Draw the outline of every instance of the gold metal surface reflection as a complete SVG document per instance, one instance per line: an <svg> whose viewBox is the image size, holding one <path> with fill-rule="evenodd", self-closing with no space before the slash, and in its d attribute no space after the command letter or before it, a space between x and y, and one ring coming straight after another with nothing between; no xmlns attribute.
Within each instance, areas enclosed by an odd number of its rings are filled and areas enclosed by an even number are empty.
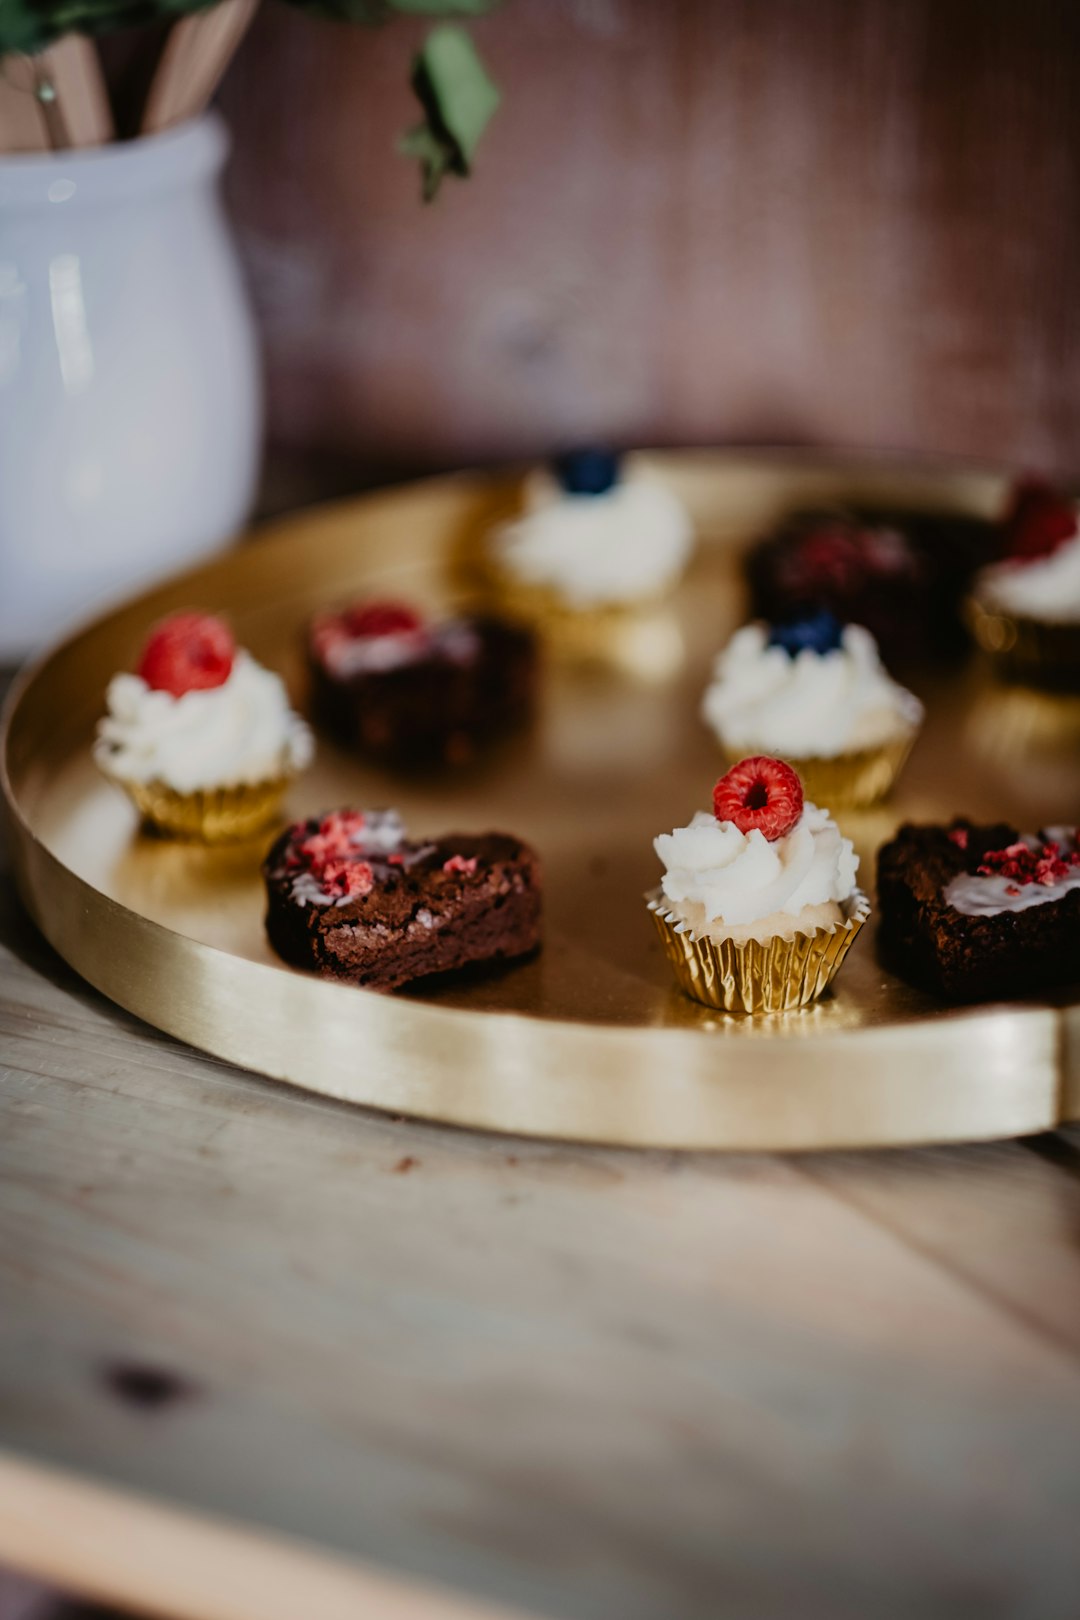
<svg viewBox="0 0 1080 1620"><path fill-rule="evenodd" d="M60 646L25 677L10 702L2 763L20 887L43 931L77 970L115 1000L173 1035L269 1075L348 1100L479 1128L615 1143L702 1148L785 1149L989 1137L1041 1129L1080 1111L1080 1010L1061 997L1022 1006L953 1011L886 975L876 961L871 919L821 1003L765 1018L730 1018L679 995L642 897L659 875L650 840L707 803L716 768L715 745L698 720L698 701L716 648L742 617L739 548L792 505L856 497L990 511L1001 495L996 477L756 454L670 453L653 459L693 508L703 544L664 634L680 655L634 679L618 669L581 669L553 660L536 729L466 774L402 783L323 744L315 768L289 790L289 816L341 803L399 805L413 831L505 827L534 841L546 861L546 948L536 960L481 982L386 998L324 982L280 965L264 943L258 862L267 839L214 850L171 844L139 834L132 806L94 771L87 749L109 675L131 663L149 623L182 605L226 612L257 657L281 672L302 704L301 628L313 608L376 588L442 610L457 602L452 560L513 496L507 479L460 476L370 496L276 524L258 539L115 610ZM1054 771L1009 770L986 738L993 689L977 669L921 690L930 714L892 803L838 815L863 858L863 886L872 887L874 850L901 819L968 813L1034 825L1074 818L1080 797L1080 753L1066 748Z"/></svg>

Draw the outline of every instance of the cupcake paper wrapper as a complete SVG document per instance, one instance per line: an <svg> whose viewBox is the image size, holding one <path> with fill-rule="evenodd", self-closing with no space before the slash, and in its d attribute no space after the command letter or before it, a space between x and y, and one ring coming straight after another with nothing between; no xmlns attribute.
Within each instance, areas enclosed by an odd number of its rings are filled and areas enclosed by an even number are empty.
<svg viewBox="0 0 1080 1620"><path fill-rule="evenodd" d="M1050 690L1080 693L1080 622L1053 622L1008 614L972 598L966 604L967 621L977 643L1004 677Z"/></svg>
<svg viewBox="0 0 1080 1620"><path fill-rule="evenodd" d="M534 628L557 654L574 661L597 662L633 668L640 661L651 662L651 648L647 648L643 661L639 652L642 625L663 606L670 592L656 592L628 600L576 607L553 588L519 582L486 554L481 560L479 572L485 594L495 610Z"/></svg>
<svg viewBox="0 0 1080 1620"><path fill-rule="evenodd" d="M918 735L919 725L912 725L908 730L883 745L828 757L822 756L800 758L785 754L780 756L798 772L807 799L818 806L843 809L865 809L887 797L905 762ZM769 751L746 749L741 754L724 747L723 752L729 767L749 753Z"/></svg>
<svg viewBox="0 0 1080 1620"><path fill-rule="evenodd" d="M242 841L258 833L275 820L282 796L293 776L287 775L265 782L181 793L158 782L141 783L107 774L128 792L144 821L163 833L176 838L210 844Z"/></svg>
<svg viewBox="0 0 1080 1620"><path fill-rule="evenodd" d="M695 935L689 924L678 918L660 889L645 898L681 990L706 1006L731 1013L756 1014L788 1011L807 1005L821 995L833 978L870 913L868 898L858 889L845 904L845 920L830 929L818 929L812 934L796 934L788 940L777 936L767 942L720 940Z"/></svg>

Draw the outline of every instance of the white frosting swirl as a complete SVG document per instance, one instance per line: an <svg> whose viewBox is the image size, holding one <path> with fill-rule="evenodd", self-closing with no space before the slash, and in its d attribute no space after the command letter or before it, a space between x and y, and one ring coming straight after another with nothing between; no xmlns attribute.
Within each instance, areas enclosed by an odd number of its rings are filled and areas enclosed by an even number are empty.
<svg viewBox="0 0 1080 1620"><path fill-rule="evenodd" d="M555 590L573 607L581 609L646 599L670 589L681 575L692 549L693 539L690 517L677 497L663 485L643 475L630 475L600 495L567 495L548 472L538 472L525 481L525 515L495 531L489 541L497 564L520 583Z"/></svg>
<svg viewBox="0 0 1080 1620"><path fill-rule="evenodd" d="M976 578L975 593L987 606L1015 614L1061 623L1080 622L1080 533L1062 544L1048 557L1028 562L1002 562L982 570Z"/></svg>
<svg viewBox="0 0 1080 1620"><path fill-rule="evenodd" d="M665 869L661 888L670 902L702 905L707 925L720 921L729 926L750 923L779 914L790 919L809 908L846 901L855 893L858 859L852 846L826 812L807 802L792 832L770 843L757 828L744 834L731 821L719 822L710 812L696 812L689 825L655 838L654 847Z"/></svg>
<svg viewBox="0 0 1080 1620"><path fill-rule="evenodd" d="M763 752L795 758L826 757L881 745L920 724L924 710L918 699L891 678L882 665L873 635L860 625L847 625L842 632L842 646L823 654L807 649L792 657L780 646L768 646L768 627L755 622L740 629L717 658L713 678L702 700L702 715L726 749L736 752Z"/></svg>
<svg viewBox="0 0 1080 1620"><path fill-rule="evenodd" d="M107 690L107 715L99 722L94 758L107 774L137 782L157 781L180 793L268 781L307 766L314 753L313 738L307 725L290 710L284 682L242 650L237 653L228 679L218 687L188 692L179 697L149 687L140 676L128 673L115 675Z"/></svg>

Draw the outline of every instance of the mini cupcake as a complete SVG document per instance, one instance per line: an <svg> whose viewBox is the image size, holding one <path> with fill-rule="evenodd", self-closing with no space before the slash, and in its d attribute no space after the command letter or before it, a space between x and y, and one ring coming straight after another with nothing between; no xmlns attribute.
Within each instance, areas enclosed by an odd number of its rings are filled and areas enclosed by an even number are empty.
<svg viewBox="0 0 1080 1620"><path fill-rule="evenodd" d="M99 723L93 753L100 770L126 790L146 822L165 834L211 843L245 838L273 820L286 785L313 757L313 741L307 725L291 711L283 681L236 646L230 630L219 618L186 612L163 621L150 633L136 673L117 674L108 685L106 715Z"/></svg>
<svg viewBox="0 0 1080 1620"><path fill-rule="evenodd" d="M584 450L558 457L551 472L541 469L526 479L522 516L492 532L486 539L484 569L499 601L516 614L539 625L570 650L603 652L604 631L627 614L656 605L679 583L694 543L689 516L679 499L666 486L640 471L621 475L619 458L609 451Z"/></svg>
<svg viewBox="0 0 1080 1620"><path fill-rule="evenodd" d="M924 718L919 699L892 679L882 665L873 636L860 625L842 626L824 610L810 618L784 625L749 624L738 631L719 656L702 702L702 714L729 759L752 750L770 750L793 761L812 797L844 807L867 807L887 795L906 758Z"/></svg>
<svg viewBox="0 0 1080 1620"><path fill-rule="evenodd" d="M660 889L645 897L681 989L703 1004L729 1012L756 1013L792 1010L818 998L832 980L869 913L869 903L856 884L858 857L827 812L804 800L802 784L789 764L761 755L739 763L715 784L712 813L697 812L688 825L656 838L653 844L665 869Z"/></svg>
<svg viewBox="0 0 1080 1620"><path fill-rule="evenodd" d="M975 578L968 616L976 639L1007 677L1054 690L1080 692L1080 518L1077 503L1035 480L1018 484L1004 522L1004 560L982 570Z"/></svg>

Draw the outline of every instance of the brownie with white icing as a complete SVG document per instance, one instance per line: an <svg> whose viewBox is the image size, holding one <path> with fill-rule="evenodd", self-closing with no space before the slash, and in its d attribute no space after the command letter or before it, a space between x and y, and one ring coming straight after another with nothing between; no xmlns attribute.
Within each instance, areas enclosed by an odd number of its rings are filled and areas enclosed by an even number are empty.
<svg viewBox="0 0 1080 1620"><path fill-rule="evenodd" d="M796 511L748 552L746 562L753 616L776 624L827 609L843 622L863 625L873 634L887 666L907 669L960 656L969 645L960 607L976 569L996 557L1000 542L991 522L959 513L901 511L864 504L848 508Z"/></svg>
<svg viewBox="0 0 1080 1620"><path fill-rule="evenodd" d="M878 853L879 938L886 961L902 975L953 1000L1009 998L1080 981L1080 844L1077 827L1052 828L1027 836L1008 824L979 825L959 818L947 826L906 824Z"/></svg>
<svg viewBox="0 0 1080 1620"><path fill-rule="evenodd" d="M401 769L466 764L498 739L527 723L534 709L538 682L538 654L535 639L527 629L488 615L427 621L406 603L368 602L316 616L309 629L308 652L314 719L343 745L362 756Z"/></svg>
<svg viewBox="0 0 1080 1620"><path fill-rule="evenodd" d="M397 812L343 810L292 825L273 845L262 868L267 894L266 928L272 946L285 961L355 985L384 991L476 964L512 960L532 952L540 943L541 879L539 860L532 848L510 834L447 834L428 841L409 840Z"/></svg>

